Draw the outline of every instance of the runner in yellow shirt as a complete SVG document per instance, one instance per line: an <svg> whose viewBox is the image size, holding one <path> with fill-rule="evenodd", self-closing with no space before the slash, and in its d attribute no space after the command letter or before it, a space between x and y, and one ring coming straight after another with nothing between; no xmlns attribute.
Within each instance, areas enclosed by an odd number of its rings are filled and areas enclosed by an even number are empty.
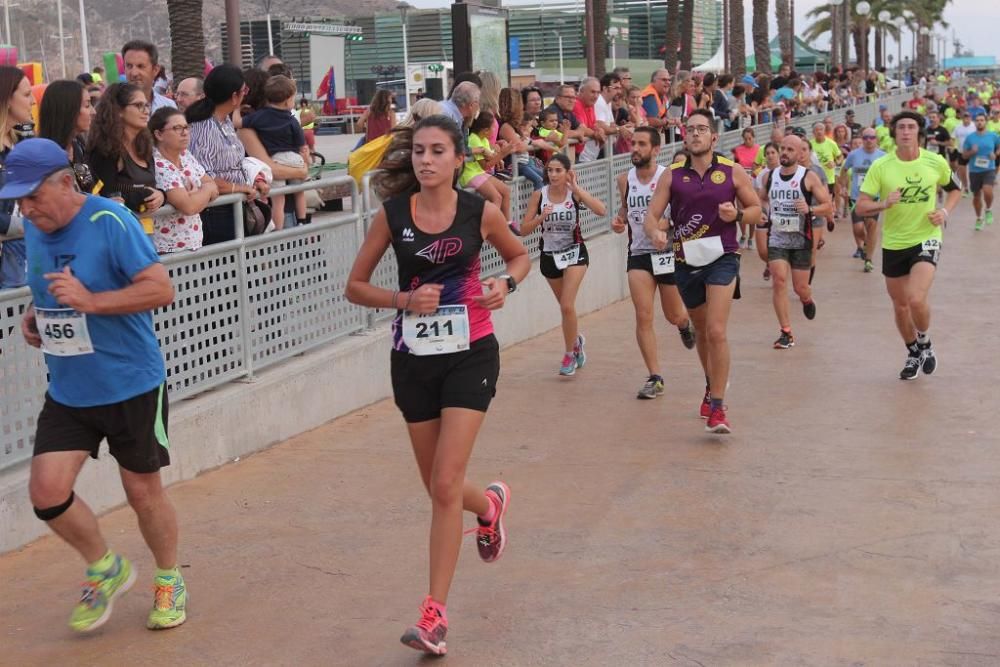
<svg viewBox="0 0 1000 667"><path fill-rule="evenodd" d="M930 317L929 296L941 250L942 228L961 197L960 186L948 163L941 155L919 148L923 138L924 118L913 111L902 111L891 120L890 129L897 149L872 164L861 186L856 212L860 217L873 217L885 210L883 226L883 271L888 292L893 304L897 328L907 347L907 360L899 376L903 380L916 380L921 370L928 375L936 370L937 360L929 337ZM937 207L937 191L939 187L947 193L942 207Z"/></svg>

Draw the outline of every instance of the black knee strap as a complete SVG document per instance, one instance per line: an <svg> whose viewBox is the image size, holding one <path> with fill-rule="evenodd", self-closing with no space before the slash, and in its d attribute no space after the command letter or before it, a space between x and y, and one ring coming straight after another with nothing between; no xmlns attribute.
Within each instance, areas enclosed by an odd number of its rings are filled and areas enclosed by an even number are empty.
<svg viewBox="0 0 1000 667"><path fill-rule="evenodd" d="M71 494L65 502L57 506L44 509L40 509L34 506L34 512L38 518L44 521L50 521L57 518L67 511L74 501L75 497L75 493L71 491Z"/></svg>

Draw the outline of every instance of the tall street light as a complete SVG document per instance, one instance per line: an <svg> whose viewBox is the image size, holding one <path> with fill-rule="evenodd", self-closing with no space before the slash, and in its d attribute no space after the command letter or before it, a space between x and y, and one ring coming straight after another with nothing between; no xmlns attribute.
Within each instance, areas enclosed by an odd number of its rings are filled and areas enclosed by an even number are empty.
<svg viewBox="0 0 1000 667"><path fill-rule="evenodd" d="M402 30L404 82L404 88L405 106L408 112L410 107L409 82L409 70L407 24L407 14L410 7L406 2L402 2L397 6L400 14Z"/></svg>
<svg viewBox="0 0 1000 667"><path fill-rule="evenodd" d="M879 38L881 46L881 62L877 64L883 67L885 66L886 48L886 36L885 25L891 20L891 13L887 10L881 10L877 16L879 23L878 29L879 31Z"/></svg>
<svg viewBox="0 0 1000 667"><path fill-rule="evenodd" d="M871 11L871 4L865 0L863 0L855 5L855 10L860 18L859 23L861 42L861 49L859 66L863 72L867 72L868 68L868 61L869 57L867 16Z"/></svg>
<svg viewBox="0 0 1000 667"><path fill-rule="evenodd" d="M610 39L612 66L613 69L617 67L616 62L616 39L619 34L619 30L616 26L611 26L607 32Z"/></svg>
<svg viewBox="0 0 1000 667"><path fill-rule="evenodd" d="M81 44L84 72L91 72L89 53L89 48L87 32L87 27L85 13L85 0L79 0L79 10L82 36L81 39ZM8 40L10 43L9 32L9 23L8 26Z"/></svg>
<svg viewBox="0 0 1000 667"><path fill-rule="evenodd" d="M903 78L902 73L902 34L903 30L906 25L906 19L901 16L897 16L894 22L898 30L896 39L897 43L897 78L901 83Z"/></svg>

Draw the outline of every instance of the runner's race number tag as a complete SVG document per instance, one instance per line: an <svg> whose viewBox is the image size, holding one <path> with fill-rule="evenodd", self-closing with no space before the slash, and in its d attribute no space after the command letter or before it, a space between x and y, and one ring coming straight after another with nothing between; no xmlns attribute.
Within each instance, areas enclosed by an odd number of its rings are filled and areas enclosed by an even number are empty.
<svg viewBox="0 0 1000 667"><path fill-rule="evenodd" d="M936 262L941 249L941 239L927 239L921 245L923 255L928 255Z"/></svg>
<svg viewBox="0 0 1000 667"><path fill-rule="evenodd" d="M715 261L723 256L725 252L721 237L717 236L709 236L682 242L685 262L690 266L699 267L705 266Z"/></svg>
<svg viewBox="0 0 1000 667"><path fill-rule="evenodd" d="M576 265L580 257L580 244L575 244L561 251L552 253L553 259L556 267L561 270L564 270L570 266Z"/></svg>
<svg viewBox="0 0 1000 667"><path fill-rule="evenodd" d="M94 349L90 338L86 315L71 309L53 309L35 308L36 325L42 341L42 348L45 353L55 356L76 356L94 353Z"/></svg>
<svg viewBox="0 0 1000 667"><path fill-rule="evenodd" d="M417 314L406 311L403 316L403 339L412 354L419 356L426 356L453 353L469 349L470 339L468 314L466 305L449 305L440 307L432 314Z"/></svg>
<svg viewBox="0 0 1000 667"><path fill-rule="evenodd" d="M675 270L675 255L671 252L665 252L663 253L655 253L651 254L652 271L654 275L674 274Z"/></svg>
<svg viewBox="0 0 1000 667"><path fill-rule="evenodd" d="M789 233L792 232L798 232L801 230L799 217L796 215L792 216L786 215L772 215L772 223L776 231Z"/></svg>
<svg viewBox="0 0 1000 667"><path fill-rule="evenodd" d="M980 156L975 158L974 165L977 168L985 169L989 169L991 161L988 157Z"/></svg>

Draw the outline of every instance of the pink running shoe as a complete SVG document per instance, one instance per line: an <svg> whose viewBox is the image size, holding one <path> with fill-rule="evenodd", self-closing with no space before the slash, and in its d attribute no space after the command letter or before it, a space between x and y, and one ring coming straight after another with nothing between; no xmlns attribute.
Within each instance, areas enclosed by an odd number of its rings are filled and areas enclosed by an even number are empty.
<svg viewBox="0 0 1000 667"><path fill-rule="evenodd" d="M510 498L510 488L501 481L496 481L487 486L486 493L496 505L496 514L492 522L485 525L479 520L479 526L476 530L478 551L482 560L487 563L494 562L500 558L505 548L507 539L503 521L504 516L509 506Z"/></svg>
<svg viewBox="0 0 1000 667"><path fill-rule="evenodd" d="M447 631L447 620L440 612L430 596L427 596L421 605L421 617L414 626L407 629L400 639L401 643L423 652L435 655L444 655L447 651L445 639Z"/></svg>

